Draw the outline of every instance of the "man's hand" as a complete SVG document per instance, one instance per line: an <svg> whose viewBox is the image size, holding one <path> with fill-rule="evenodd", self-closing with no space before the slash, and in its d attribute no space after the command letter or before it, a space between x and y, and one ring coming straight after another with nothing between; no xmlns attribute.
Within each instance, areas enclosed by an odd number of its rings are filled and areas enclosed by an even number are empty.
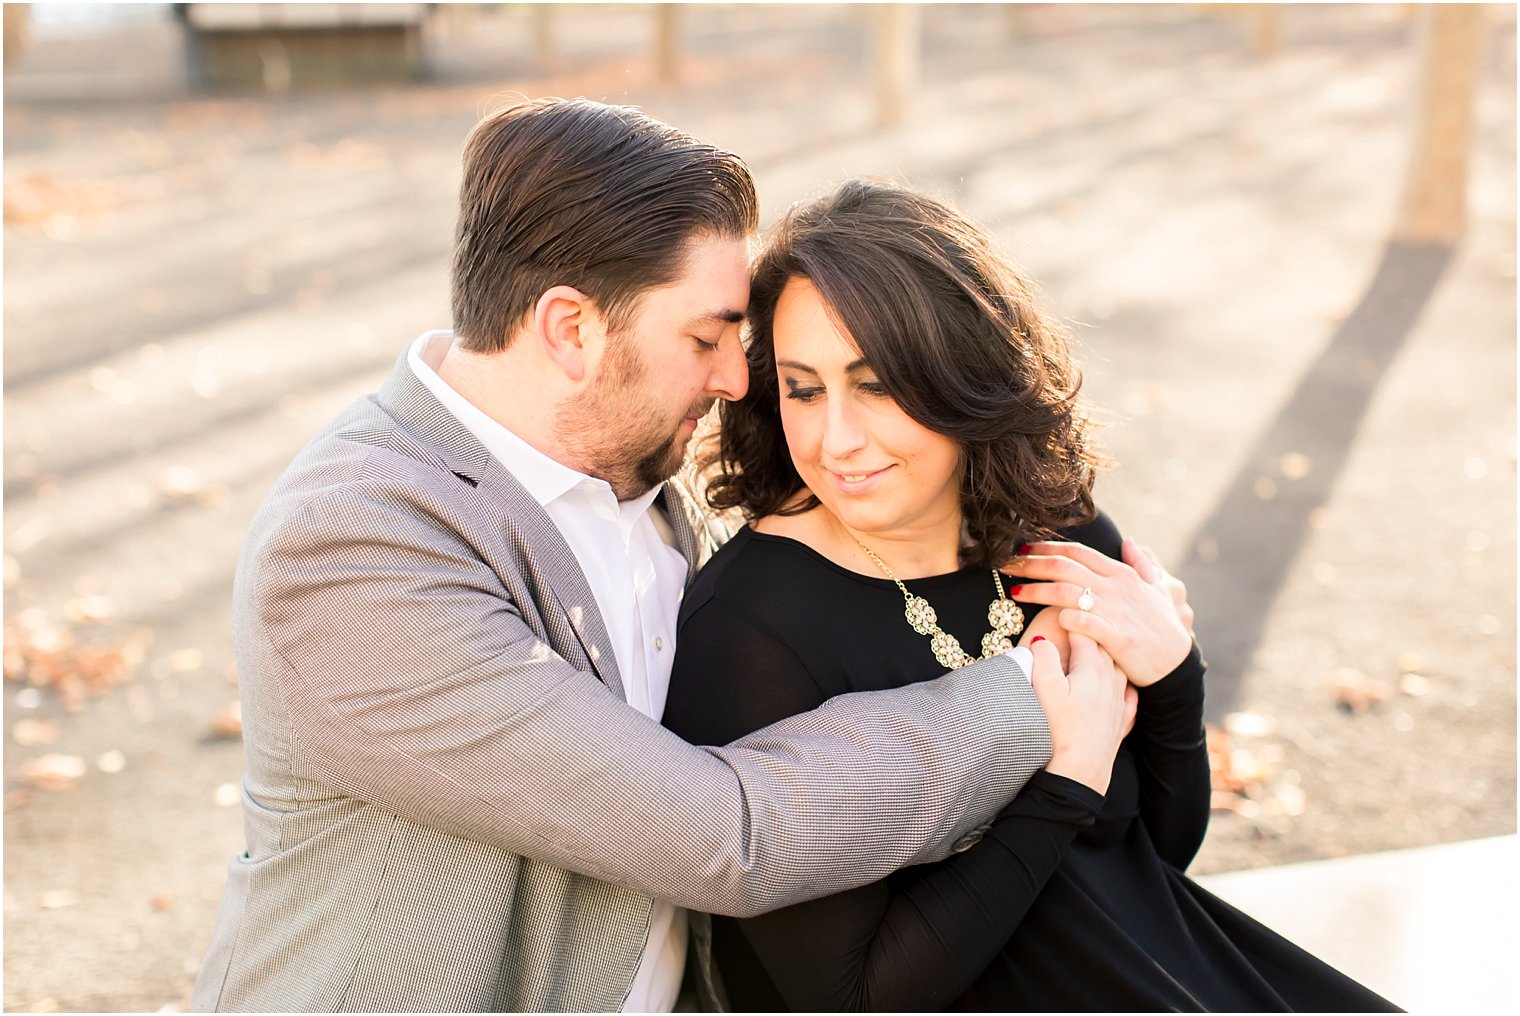
<svg viewBox="0 0 1520 1016"><path fill-rule="evenodd" d="M1102 794L1107 792L1119 743L1133 726L1138 694L1115 667L1112 659L1088 637L1074 631L1071 635L1070 668L1063 670L1057 650L1048 639L1039 639L1030 646L1034 659L1033 687L1047 718L1052 736L1053 756L1046 770L1081 783Z"/></svg>

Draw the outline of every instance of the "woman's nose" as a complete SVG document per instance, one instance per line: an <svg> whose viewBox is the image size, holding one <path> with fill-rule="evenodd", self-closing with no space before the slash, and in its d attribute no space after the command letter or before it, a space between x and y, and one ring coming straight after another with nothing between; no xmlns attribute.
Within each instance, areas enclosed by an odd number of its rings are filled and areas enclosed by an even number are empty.
<svg viewBox="0 0 1520 1016"><path fill-rule="evenodd" d="M861 423L858 410L848 399L830 399L827 410L823 448L825 454L834 459L843 459L863 446L865 442L865 431Z"/></svg>

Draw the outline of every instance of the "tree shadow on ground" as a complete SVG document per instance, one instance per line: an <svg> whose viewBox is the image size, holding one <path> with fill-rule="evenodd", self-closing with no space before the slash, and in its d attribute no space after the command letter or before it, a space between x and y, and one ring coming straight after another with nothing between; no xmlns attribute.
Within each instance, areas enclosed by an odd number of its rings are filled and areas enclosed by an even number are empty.
<svg viewBox="0 0 1520 1016"><path fill-rule="evenodd" d="M1179 568L1198 616L1197 633L1210 664L1209 720L1215 723L1233 708L1270 612L1314 522L1314 513L1327 502L1342 471L1371 400L1451 260L1452 247L1391 243L1365 294L1250 451L1214 509L1188 543L1188 556Z"/></svg>

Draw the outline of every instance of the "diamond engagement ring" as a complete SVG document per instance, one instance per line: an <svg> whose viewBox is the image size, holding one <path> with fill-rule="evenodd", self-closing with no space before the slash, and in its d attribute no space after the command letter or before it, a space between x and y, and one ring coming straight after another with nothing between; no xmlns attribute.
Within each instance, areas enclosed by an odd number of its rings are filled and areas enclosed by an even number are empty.
<svg viewBox="0 0 1520 1016"><path fill-rule="evenodd" d="M1090 588L1084 588L1077 601L1077 606L1080 611L1085 612L1089 612L1093 608L1095 601L1095 595Z"/></svg>

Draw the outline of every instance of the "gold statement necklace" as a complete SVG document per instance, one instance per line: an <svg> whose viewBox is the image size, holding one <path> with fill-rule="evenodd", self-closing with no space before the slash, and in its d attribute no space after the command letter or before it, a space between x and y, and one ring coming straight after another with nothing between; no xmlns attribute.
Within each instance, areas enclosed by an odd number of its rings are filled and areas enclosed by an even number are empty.
<svg viewBox="0 0 1520 1016"><path fill-rule="evenodd" d="M988 607L988 621L993 629L983 636L981 656L973 658L966 653L957 639L939 627L935 610L923 597L912 595L880 557L857 539L857 544L900 590L905 600L904 616L917 633L930 637L932 650L938 662L948 669L957 669L1004 652L1012 647L1011 637L1019 635L1024 625L1024 617L1020 607L1006 596L1000 576L996 569L991 570L998 595Z"/></svg>

